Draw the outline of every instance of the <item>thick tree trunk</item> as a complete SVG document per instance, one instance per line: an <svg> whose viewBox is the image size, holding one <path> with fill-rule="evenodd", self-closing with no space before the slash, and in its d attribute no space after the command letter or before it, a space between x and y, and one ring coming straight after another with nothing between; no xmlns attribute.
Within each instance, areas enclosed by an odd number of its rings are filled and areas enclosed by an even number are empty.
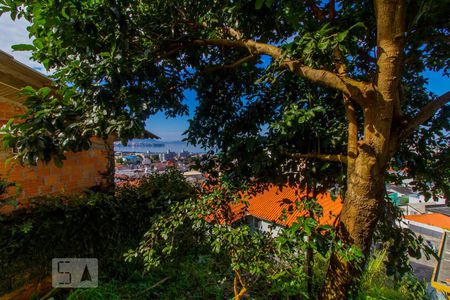
<svg viewBox="0 0 450 300"><path fill-rule="evenodd" d="M391 141L391 136L394 108L398 108L395 113L400 113L400 98L399 91L402 66L402 56L405 27L405 0L374 0L377 23L377 49L378 57L377 62L376 95L363 107L364 115L364 126L363 139L358 142L356 149L354 143L349 138L348 153L347 180L347 189L338 227L338 238L349 246L354 245L367 255L370 250L373 233L383 208L383 200L385 188L384 181L384 175L386 167L391 157L390 149L397 141ZM336 253L332 253L325 283L321 293L321 299L347 299L349 295L356 287L365 266L365 259L357 261L345 261ZM351 132L349 127L349 137Z"/></svg>
<svg viewBox="0 0 450 300"><path fill-rule="evenodd" d="M103 140L104 145L105 147L107 159L107 164L106 171L103 175L105 180L104 189L112 191L114 190L115 182L114 184L115 167L114 146L114 139L111 137L108 138Z"/></svg>
<svg viewBox="0 0 450 300"><path fill-rule="evenodd" d="M384 178L383 173L375 172L376 165L371 157L365 154L359 156L355 163L355 168L353 173L349 174L348 183L348 187L338 229L338 238L348 245L353 245L358 247L365 255L369 252L373 233L383 207L384 185ZM338 253L333 253L331 257L326 280L322 292L321 299L346 299L361 276L362 271L365 261L346 261L339 256Z"/></svg>

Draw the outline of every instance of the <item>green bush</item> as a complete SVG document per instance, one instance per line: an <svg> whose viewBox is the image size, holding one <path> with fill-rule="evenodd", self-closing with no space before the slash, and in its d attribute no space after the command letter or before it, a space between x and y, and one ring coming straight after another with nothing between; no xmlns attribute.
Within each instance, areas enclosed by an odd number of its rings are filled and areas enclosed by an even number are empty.
<svg viewBox="0 0 450 300"><path fill-rule="evenodd" d="M0 208L4 205L13 205L13 206L17 205L16 197L20 192L21 191L20 187L16 183L8 181L4 179L0 176ZM15 194L11 195L9 194L14 190L15 190ZM0 214L0 221L1 219L2 218Z"/></svg>
<svg viewBox="0 0 450 300"><path fill-rule="evenodd" d="M193 194L193 187L186 182L181 174L174 170L165 174L146 177L138 187L127 185L117 189L114 194L102 192L88 192L82 195L66 197L42 197L31 199L30 207L16 211L0 220L0 292L5 292L20 286L30 279L38 279L49 275L51 268L51 259L57 257L95 257L99 259L99 266L102 275L119 280L132 276L137 267L123 261L123 253L137 246L144 233L149 227L153 216L159 213L175 201L182 201Z"/></svg>
<svg viewBox="0 0 450 300"><path fill-rule="evenodd" d="M172 204L186 200L196 194L194 188L186 182L181 174L173 170L165 174L150 176L142 180L139 186L126 185L118 189L114 193L92 192L70 197L43 197L32 199L30 207L16 212L0 221L0 290L3 292L20 286L29 279L37 279L49 275L52 257L94 257L99 258L100 280L98 289L57 290L53 296L57 299L83 300L112 299L227 299L233 296L233 274L229 258L195 244L190 244L176 252L177 259L170 261L162 260L160 266L147 273L143 272L142 261L138 260L131 263L124 262L124 254L130 249L136 249L144 234L161 214L168 211ZM386 251L375 253L369 262L362 278L360 292L356 299L427 299L424 285L411 275L407 275L396 282L386 275ZM263 280L249 290L246 296L252 299L284 299L288 296L287 291L293 291L297 295L306 295L306 283L300 263L298 282L282 280ZM315 255L313 287L315 294L323 282L327 267L327 258ZM185 235L189 232L182 225L180 234ZM245 261L256 259L250 255ZM285 287L294 282L295 286ZM292 263L287 266L292 270ZM244 267L244 272L249 271Z"/></svg>
<svg viewBox="0 0 450 300"><path fill-rule="evenodd" d="M90 300L131 299L135 300L144 299L165 299L169 300L176 299L228 299L232 294L231 290L225 292L223 280L226 273L212 256L186 255L183 259L175 264L165 264L164 267L144 276L123 282L113 280L99 285L97 289L79 289L75 290L67 296L63 294L56 295L55 298L59 299L76 300Z"/></svg>
<svg viewBox="0 0 450 300"><path fill-rule="evenodd" d="M394 300L399 299L412 300L427 299L431 299L426 290L426 285L424 282L420 282L413 274L407 273L397 282L390 276L386 275L385 261L387 254L385 250L375 252L369 261L361 281L360 291L357 299L365 300L374 299L390 299Z"/></svg>

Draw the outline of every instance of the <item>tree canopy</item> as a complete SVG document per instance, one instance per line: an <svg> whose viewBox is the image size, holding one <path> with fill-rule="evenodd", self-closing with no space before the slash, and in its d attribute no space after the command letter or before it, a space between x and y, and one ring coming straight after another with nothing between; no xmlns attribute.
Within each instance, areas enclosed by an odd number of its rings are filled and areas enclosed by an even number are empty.
<svg viewBox="0 0 450 300"><path fill-rule="evenodd" d="M79 151L88 146L90 137L116 134L125 142L143 129L145 120L158 111L165 111L169 117L187 113L183 91L195 90L198 105L187 132L188 142L208 147L216 147L221 151L207 165L211 174L219 168L222 179L239 184L260 182L297 183L306 178L314 178L322 189L337 188L346 193L338 234L346 242L357 245L366 253L376 224L384 209L384 180L400 181L405 178L414 178L413 185L430 196L442 193L449 195L449 167L448 142L450 93L438 97L427 90L423 71L430 70L449 76L449 6L446 0L426 1L348 1L281 1L267 0L245 1L124 1L102 0L68 1L31 1L5 0L0 2L0 12L31 21L29 32L34 45L15 45L15 50L33 50L33 57L54 73L55 89L27 90L29 111L22 122L6 126L5 144L18 148L17 158L33 164L39 160L62 159L66 150ZM346 286L357 273L357 268L333 258L329 272L334 273L336 285ZM400 172L387 174L389 167Z"/></svg>
<svg viewBox="0 0 450 300"><path fill-rule="evenodd" d="M144 128L144 120L162 109L170 116L188 113L183 101L185 88L195 90L199 105L188 131L188 142L221 149L225 161L250 158L265 164L263 170L276 169L279 163L272 163L276 154L288 152L308 153L312 152L345 154L346 140L345 117L342 94L350 96L353 102L365 102L360 86L366 94L374 90L371 84L376 78L376 22L372 2L332 1L326 5L312 1L240 1L236 2L202 1L25 1L3 1L1 12L32 21L29 31L34 45L15 45L15 50L33 50L33 57L51 71L59 92L52 94L47 90L28 101L34 121L24 122L13 131L22 140L12 139L9 144L18 146L21 159L32 163L39 159L47 161L52 157L62 157L65 149L78 151L86 147L89 137L116 134L125 142ZM425 89L426 80L421 73L426 70L442 71L448 76L448 23L446 19L445 1L409 1L407 7L401 106L395 126L402 127L427 103L436 97ZM396 161L401 169L408 168L415 175L426 177L427 156L440 154L445 146L448 111L446 107L406 143ZM345 73L339 75L336 62L345 63ZM252 172L263 169L252 163ZM58 100L38 102L49 98ZM267 157L269 147L272 158Z"/></svg>

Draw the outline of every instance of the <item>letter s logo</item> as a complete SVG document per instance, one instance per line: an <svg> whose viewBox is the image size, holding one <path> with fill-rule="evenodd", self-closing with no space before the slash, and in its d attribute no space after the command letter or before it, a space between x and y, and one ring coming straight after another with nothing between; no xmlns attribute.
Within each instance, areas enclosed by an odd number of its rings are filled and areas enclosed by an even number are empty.
<svg viewBox="0 0 450 300"><path fill-rule="evenodd" d="M70 264L70 261L59 261L57 264L57 271L60 275L61 274L58 278L62 279L61 280L58 284L63 285L70 285L72 281L71 280L71 274L70 272L66 272L62 270L65 264Z"/></svg>

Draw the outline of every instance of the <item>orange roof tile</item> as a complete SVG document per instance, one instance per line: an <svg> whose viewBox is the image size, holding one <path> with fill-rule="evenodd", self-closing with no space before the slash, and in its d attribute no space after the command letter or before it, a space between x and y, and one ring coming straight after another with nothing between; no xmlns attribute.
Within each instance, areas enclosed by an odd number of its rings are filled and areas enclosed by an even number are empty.
<svg viewBox="0 0 450 300"><path fill-rule="evenodd" d="M276 223L287 226L291 226L296 221L298 217L306 215L306 211L295 207L295 200L300 198L300 196L305 196L305 193L299 192L298 189L290 187L284 187L282 190L275 186L271 186L268 190L250 197L248 200L247 214L267 221ZM324 194L320 194L317 196L318 202L323 208L323 215L319 220L320 224L324 224L333 225L342 208L342 201L339 197L335 200L332 199L329 193ZM244 215L242 213L246 206L240 203L232 205L232 211L236 214ZM283 213L283 210L293 213L286 213L286 219L280 219Z"/></svg>
<svg viewBox="0 0 450 300"><path fill-rule="evenodd" d="M405 219L425 224L445 229L450 229L450 217L439 213L430 213L432 214L412 215L408 215L404 216Z"/></svg>

